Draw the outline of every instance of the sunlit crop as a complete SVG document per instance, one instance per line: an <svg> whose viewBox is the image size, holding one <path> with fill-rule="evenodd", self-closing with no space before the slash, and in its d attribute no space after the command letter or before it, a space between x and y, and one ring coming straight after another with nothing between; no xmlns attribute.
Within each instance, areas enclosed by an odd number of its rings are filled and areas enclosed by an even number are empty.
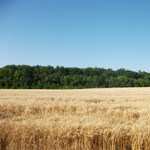
<svg viewBox="0 0 150 150"><path fill-rule="evenodd" d="M108 89L92 89L70 90L0 90L0 150L7 150L11 149L16 150L93 150L150 150L150 88L110 88Z"/></svg>

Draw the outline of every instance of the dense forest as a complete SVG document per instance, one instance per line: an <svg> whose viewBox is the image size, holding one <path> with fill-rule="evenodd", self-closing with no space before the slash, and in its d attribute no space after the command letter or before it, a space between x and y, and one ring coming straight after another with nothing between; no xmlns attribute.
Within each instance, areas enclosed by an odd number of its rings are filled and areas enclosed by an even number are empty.
<svg viewBox="0 0 150 150"><path fill-rule="evenodd" d="M111 69L97 68L90 68L92 67L85 68L81 68L73 67L67 68L60 66L55 67L51 66L42 66L36 65L38 66L18 65L8 65L0 69L0 88L3 89L65 89L86 88L92 88L125 87L146 87L150 86L150 73L144 72L138 71L140 72L135 72L130 70L126 70L122 68L115 71Z"/></svg>

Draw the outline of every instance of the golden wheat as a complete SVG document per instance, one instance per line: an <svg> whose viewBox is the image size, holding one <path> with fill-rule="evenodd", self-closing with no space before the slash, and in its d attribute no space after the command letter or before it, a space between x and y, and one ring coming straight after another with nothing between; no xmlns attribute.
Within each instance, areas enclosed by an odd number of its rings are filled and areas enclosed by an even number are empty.
<svg viewBox="0 0 150 150"><path fill-rule="evenodd" d="M0 90L0 150L6 150L10 149L19 150L31 150L29 149L39 150L93 150L150 150L150 88L113 88L109 89L93 89L71 90Z"/></svg>

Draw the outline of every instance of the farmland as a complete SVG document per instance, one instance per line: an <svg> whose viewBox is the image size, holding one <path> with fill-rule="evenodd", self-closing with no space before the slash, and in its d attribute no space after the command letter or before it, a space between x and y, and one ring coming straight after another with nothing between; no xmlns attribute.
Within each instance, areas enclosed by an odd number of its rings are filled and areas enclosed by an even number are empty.
<svg viewBox="0 0 150 150"><path fill-rule="evenodd" d="M111 88L89 89L61 90L0 90L0 150L6 149L27 150L33 149L36 150L85 150L138 150L150 150L150 87L145 88Z"/></svg>

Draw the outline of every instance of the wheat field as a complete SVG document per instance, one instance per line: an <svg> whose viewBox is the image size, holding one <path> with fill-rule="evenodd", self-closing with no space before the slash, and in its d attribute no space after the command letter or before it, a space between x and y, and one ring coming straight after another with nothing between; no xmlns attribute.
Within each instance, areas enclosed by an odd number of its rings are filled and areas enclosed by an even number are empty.
<svg viewBox="0 0 150 150"><path fill-rule="evenodd" d="M146 88L112 88L69 90L0 90L0 150L150 150L150 87Z"/></svg>

